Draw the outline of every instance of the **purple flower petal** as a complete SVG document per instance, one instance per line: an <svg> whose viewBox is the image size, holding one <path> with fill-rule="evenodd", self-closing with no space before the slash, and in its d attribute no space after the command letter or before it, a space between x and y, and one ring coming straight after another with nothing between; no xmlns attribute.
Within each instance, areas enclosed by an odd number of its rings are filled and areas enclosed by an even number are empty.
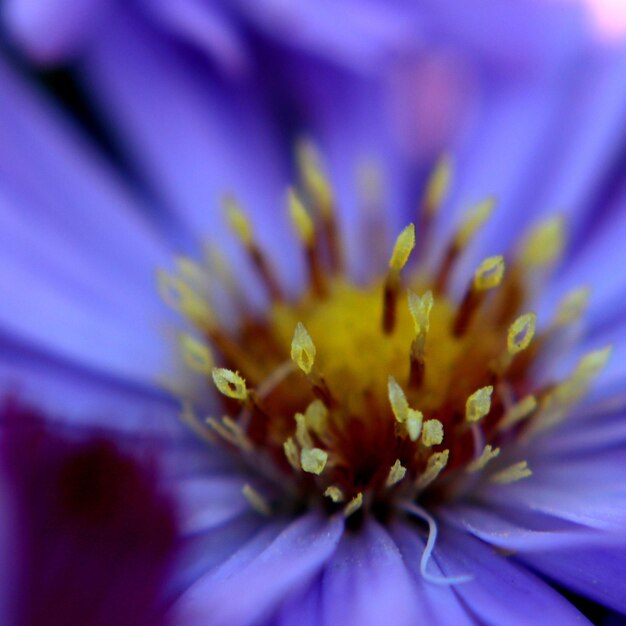
<svg viewBox="0 0 626 626"><path fill-rule="evenodd" d="M336 552L328 561L321 579L320 599L323 624L360 624L364 626L372 626L384 623L390 619L399 626L414 624L425 619L425 613L419 602L419 597L410 573L397 546L384 528L373 520L368 520L358 532L345 534Z"/></svg>
<svg viewBox="0 0 626 626"><path fill-rule="evenodd" d="M456 575L460 570L474 576L474 580L453 587L461 600L476 617L480 623L495 626L526 626L531 623L544 624L590 624L587 620L566 600L548 585L507 558L494 553L493 548L463 532L442 528L434 556L445 575Z"/></svg>
<svg viewBox="0 0 626 626"><path fill-rule="evenodd" d="M407 567L413 575L415 587L415 593L419 594L420 611L425 617L425 622L437 626L468 626L476 624L474 617L459 598L454 586L433 584L424 579L420 570L420 562L427 543L414 525L398 521L392 528L393 537L401 551ZM428 565L428 573L441 578L445 576L435 559L430 558ZM463 574L466 572L456 571L453 575Z"/></svg>
<svg viewBox="0 0 626 626"><path fill-rule="evenodd" d="M47 0L43 2L36 0L7 0L3 7L3 16L14 37L23 48L36 59L43 62L52 62L61 60L73 54L93 32L98 23L98 18L107 4L102 0Z"/></svg>
<svg viewBox="0 0 626 626"><path fill-rule="evenodd" d="M335 549L343 531L343 520L337 517L329 521L311 513L291 523L274 539L270 531L268 538L243 549L215 572L202 577L180 598L174 611L174 617L189 626L204 624L208 621L215 626L242 626L256 622L275 609L279 601L314 577Z"/></svg>
<svg viewBox="0 0 626 626"><path fill-rule="evenodd" d="M626 547L622 546L603 549L591 548L587 549L579 547L574 550L556 550L520 555L521 560L560 584L596 601L622 612L626 612Z"/></svg>

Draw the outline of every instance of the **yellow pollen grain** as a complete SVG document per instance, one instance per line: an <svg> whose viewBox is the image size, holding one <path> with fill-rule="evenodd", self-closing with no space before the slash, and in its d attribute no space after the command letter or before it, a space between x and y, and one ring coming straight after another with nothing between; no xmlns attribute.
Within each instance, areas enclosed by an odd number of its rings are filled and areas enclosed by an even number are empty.
<svg viewBox="0 0 626 626"><path fill-rule="evenodd" d="M296 424L296 439L301 447L306 448L313 448L313 442L310 435L308 431L307 422L305 415L301 413L296 413L294 417Z"/></svg>
<svg viewBox="0 0 626 626"><path fill-rule="evenodd" d="M207 345L187 334L182 334L178 336L184 362L187 367L193 371L206 375L210 375L214 362L213 357L210 350Z"/></svg>
<svg viewBox="0 0 626 626"><path fill-rule="evenodd" d="M521 265L531 268L536 268L545 267L551 265L561 256L565 243L565 223L562 216L555 216L541 223L530 232L523 245L520 256Z"/></svg>
<svg viewBox="0 0 626 626"><path fill-rule="evenodd" d="M212 373L212 377L215 385L222 394L230 398L245 401L248 397L248 393L245 381L237 372L224 368L213 368Z"/></svg>
<svg viewBox="0 0 626 626"><path fill-rule="evenodd" d="M505 270L505 264L503 256L493 256L485 259L481 262L474 274L473 283L475 291L486 291L498 287L501 283L503 279Z"/></svg>
<svg viewBox="0 0 626 626"><path fill-rule="evenodd" d="M582 317L588 305L590 297L590 289L586 287L582 287L574 290L565 296L560 304L555 317L554 326L566 326L576 321Z"/></svg>
<svg viewBox="0 0 626 626"><path fill-rule="evenodd" d="M449 458L449 450L443 450L445 451L433 453L428 459L426 467L422 475L418 479L416 483L417 489L423 489L433 482L447 465Z"/></svg>
<svg viewBox="0 0 626 626"><path fill-rule="evenodd" d="M424 293L422 298L409 289L407 295L408 307L413 321L416 337L427 335L430 325L430 316L434 301L433 295L430 290Z"/></svg>
<svg viewBox="0 0 626 626"><path fill-rule="evenodd" d="M442 443L444 436L443 424L438 419L432 419L424 422L422 429L422 444L427 447L430 447L434 445L438 445Z"/></svg>
<svg viewBox="0 0 626 626"><path fill-rule="evenodd" d="M494 474L490 478L491 481L498 484L508 484L528 477L532 475L532 471L528 466L527 461L520 461Z"/></svg>
<svg viewBox="0 0 626 626"><path fill-rule="evenodd" d="M402 465L399 459L397 459L394 464L391 468L389 472L388 476L386 480L386 486L389 487L393 486L399 482L404 479L407 470Z"/></svg>
<svg viewBox="0 0 626 626"><path fill-rule="evenodd" d="M411 223L400 233L396 240L389 263L389 269L394 272L399 273L404 268L415 245L415 226Z"/></svg>
<svg viewBox="0 0 626 626"><path fill-rule="evenodd" d="M477 422L483 418L489 413L491 406L491 398L493 391L493 386L487 386L477 390L469 396L466 402L466 410L465 415L467 421L473 423Z"/></svg>
<svg viewBox="0 0 626 626"><path fill-rule="evenodd" d="M443 155L438 161L429 178L427 185L425 196L425 207L429 215L434 215L440 207L444 200L450 186L452 175L452 162L449 155Z"/></svg>
<svg viewBox="0 0 626 626"><path fill-rule="evenodd" d="M300 460L297 447L292 437L289 437L283 444L284 454L292 468L296 470L300 470Z"/></svg>
<svg viewBox="0 0 626 626"><path fill-rule="evenodd" d="M409 408L407 418L405 423L405 427L411 441L415 442L419 437L422 429L423 419L423 415L420 411Z"/></svg>
<svg viewBox="0 0 626 626"><path fill-rule="evenodd" d="M389 376L388 381L388 395L391 407L397 422L402 423L406 421L409 413L409 405L404 392L393 376Z"/></svg>
<svg viewBox="0 0 626 626"><path fill-rule="evenodd" d="M298 322L296 326L291 345L291 358L302 371L307 375L311 373L315 361L316 353L315 345L310 335L302 323Z"/></svg>
<svg viewBox="0 0 626 626"><path fill-rule="evenodd" d="M324 495L329 498L335 503L340 503L345 501L345 496L342 490L338 486L331 485L325 490Z"/></svg>
<svg viewBox="0 0 626 626"><path fill-rule="evenodd" d="M534 336L536 327L536 313L526 313L517 318L511 325L508 330L507 341L507 348L509 355L513 356L528 348Z"/></svg>
<svg viewBox="0 0 626 626"><path fill-rule="evenodd" d="M238 238L246 245L251 245L253 238L252 228L248 219L239 205L232 197L228 197L223 200L229 225Z"/></svg>
<svg viewBox="0 0 626 626"><path fill-rule="evenodd" d="M246 484L242 489L243 494L255 511L265 516L272 516L272 509L264 497L250 485Z"/></svg>
<svg viewBox="0 0 626 626"><path fill-rule="evenodd" d="M328 458L328 453L320 448L305 448L301 450L300 460L301 466L303 471L317 475L320 475L326 466Z"/></svg>
<svg viewBox="0 0 626 626"><path fill-rule="evenodd" d="M363 493L359 492L346 506L344 509L344 515L346 518L349 517L361 508L363 504Z"/></svg>
<svg viewBox="0 0 626 626"><path fill-rule="evenodd" d="M310 245L314 242L315 230L313 221L300 198L294 190L290 189L288 192L288 205L291 218L299 238L306 245Z"/></svg>
<svg viewBox="0 0 626 626"><path fill-rule="evenodd" d="M504 416L498 425L497 429L501 431L511 427L530 416L536 409L538 405L537 398L533 395L528 395L507 410Z"/></svg>
<svg viewBox="0 0 626 626"><path fill-rule="evenodd" d="M474 473L484 468L490 461L498 456L500 452L500 448L494 448L490 445L486 444L480 456L475 459L466 466L466 473Z"/></svg>
<svg viewBox="0 0 626 626"><path fill-rule="evenodd" d="M460 227L455 239L455 244L458 249L465 248L478 231L490 217L495 206L495 199L489 198L477 204L472 210Z"/></svg>

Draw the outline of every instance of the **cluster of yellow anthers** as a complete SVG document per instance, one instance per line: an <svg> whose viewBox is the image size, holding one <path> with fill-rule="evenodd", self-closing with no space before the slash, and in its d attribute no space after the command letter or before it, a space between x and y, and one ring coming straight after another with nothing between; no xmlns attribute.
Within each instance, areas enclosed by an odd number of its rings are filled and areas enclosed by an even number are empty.
<svg viewBox="0 0 626 626"><path fill-rule="evenodd" d="M232 199L226 202L227 217L270 301L264 315L251 316L244 290L220 264L214 270L241 313L235 329L222 325L203 290L208 269L187 259L179 260L177 275L159 274L162 296L191 322L197 333L180 335L180 345L186 366L211 380L220 393L225 418L200 420L188 400L182 417L203 437L224 442L259 472L276 480L300 503L321 503L333 510L342 506L347 517L365 506L380 513L393 509L393 503L445 497L465 476L507 484L532 475L527 463L500 452L561 421L604 365L611 350L607 348L585 355L567 381L538 383L529 371L545 352L562 349L568 328L582 318L589 292L580 288L566 297L550 325L538 334L535 314L523 309L528 293L559 256L564 244L564 224L558 217L537 225L507 262L499 255L480 262L462 300L455 302L448 294L448 285L462 255L495 206L491 199L474 206L444 250L436 270L428 274L424 264L435 218L450 183L450 162L445 158L434 168L417 215L418 229L411 223L397 237L384 275L360 286L346 276L332 190L311 147L300 152L301 185L288 193L288 207L307 262L308 285L296 299L288 300L268 258L255 238L251 222ZM258 510L268 513L276 506L248 485L243 492Z"/></svg>

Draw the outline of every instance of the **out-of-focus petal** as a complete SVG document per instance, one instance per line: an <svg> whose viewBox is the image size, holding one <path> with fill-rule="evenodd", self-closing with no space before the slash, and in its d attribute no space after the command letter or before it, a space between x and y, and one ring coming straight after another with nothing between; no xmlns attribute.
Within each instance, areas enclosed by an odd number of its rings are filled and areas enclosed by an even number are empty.
<svg viewBox="0 0 626 626"><path fill-rule="evenodd" d="M525 626L531 623L578 624L590 624L579 611L557 592L530 572L505 557L497 555L492 548L466 533L443 528L433 556L446 576L457 575L459 571L472 575L473 580L455 586L455 591L462 601L481 623L500 626Z"/></svg>
<svg viewBox="0 0 626 626"><path fill-rule="evenodd" d="M107 3L102 0L47 0L43 2L39 0L7 0L2 8L3 16L15 40L34 58L42 62L54 62L63 60L75 53L89 36L93 35L97 28L99 18Z"/></svg>
<svg viewBox="0 0 626 626"><path fill-rule="evenodd" d="M198 579L179 600L174 610L174 618L190 626L204 624L207 620L216 626L243 626L257 622L276 608L277 604L290 593L314 577L335 549L343 531L343 520L337 517L327 520L312 513L290 523L275 539L270 535L266 541L244 548L216 571Z"/></svg>

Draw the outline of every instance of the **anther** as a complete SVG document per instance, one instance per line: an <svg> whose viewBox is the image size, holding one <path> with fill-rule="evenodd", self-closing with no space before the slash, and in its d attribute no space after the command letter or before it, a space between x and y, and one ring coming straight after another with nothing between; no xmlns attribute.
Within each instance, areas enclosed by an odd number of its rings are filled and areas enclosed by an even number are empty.
<svg viewBox="0 0 626 626"><path fill-rule="evenodd" d="M435 445L439 445L443 442L444 434L443 424L438 419L432 419L424 422L422 426L422 444L427 447L431 447Z"/></svg>
<svg viewBox="0 0 626 626"><path fill-rule="evenodd" d="M237 372L224 368L213 368L212 373L212 377L215 385L222 394L232 399L243 401L248 400L248 392L245 381Z"/></svg>
<svg viewBox="0 0 626 626"><path fill-rule="evenodd" d="M185 365L191 370L208 376L211 372L214 361L210 349L202 342L187 334L180 334L179 340Z"/></svg>
<svg viewBox="0 0 626 626"><path fill-rule="evenodd" d="M391 468L387 477L385 485L388 487L392 487L399 482L404 479L407 470L401 463L399 459L397 459L394 464Z"/></svg>
<svg viewBox="0 0 626 626"><path fill-rule="evenodd" d="M243 494L256 512L268 517L272 515L272 511L271 507L265 498L256 490L251 485L247 484L241 489Z"/></svg>
<svg viewBox="0 0 626 626"><path fill-rule="evenodd" d="M345 496L340 488L336 486L332 485L325 490L324 495L329 498L335 503L340 503L345 501Z"/></svg>
<svg viewBox="0 0 626 626"><path fill-rule="evenodd" d="M489 290L492 290L500 285L504 276L505 264L502 256L496 256L485 259L475 271L472 283L465 296L458 310L453 327L453 332L456 337L463 335L468 328L472 320L474 314L482 304Z"/></svg>
<svg viewBox="0 0 626 626"><path fill-rule="evenodd" d="M435 281L434 290L438 293L444 292L455 264L459 257L469 244L475 235L492 214L495 203L494 198L489 198L481 202L471 209L469 215L462 224L450 243L445 253L437 275Z"/></svg>
<svg viewBox="0 0 626 626"><path fill-rule="evenodd" d="M507 410L504 416L498 424L496 428L500 431L510 428L522 421L531 415L536 409L538 405L537 398L533 395L528 395Z"/></svg>
<svg viewBox="0 0 626 626"><path fill-rule="evenodd" d="M466 473L474 473L483 469L490 461L498 456L500 452L500 448L494 448L490 445L486 444L480 456L475 459L466 466Z"/></svg>
<svg viewBox="0 0 626 626"><path fill-rule="evenodd" d="M416 482L416 487L418 490L422 490L432 483L439 475L447 465L449 458L449 450L445 450L443 451L434 453L428 458L426 468Z"/></svg>
<svg viewBox="0 0 626 626"><path fill-rule="evenodd" d="M283 444L284 453L291 467L297 471L301 469L299 456L297 447L292 437L289 437Z"/></svg>
<svg viewBox="0 0 626 626"><path fill-rule="evenodd" d="M412 389L419 389L423 381L425 373L425 345L430 323L430 315L434 302L431 290L427 291L421 298L409 289L408 294L408 305L413 320L415 332L415 337L411 345L410 354L410 360L409 379L408 386Z"/></svg>
<svg viewBox="0 0 626 626"><path fill-rule="evenodd" d="M415 228L413 224L409 224L400 234L396 240L389 262L389 270L385 282L383 292L383 313L382 326L385 334L389 334L393 331L396 321L396 309L400 286L400 273L405 266L415 246Z"/></svg>
<svg viewBox="0 0 626 626"><path fill-rule="evenodd" d="M536 313L526 313L516 319L509 328L507 338L507 348L508 354L512 357L528 348L534 336L536 327Z"/></svg>
<svg viewBox="0 0 626 626"><path fill-rule="evenodd" d="M487 386L477 390L467 398L465 416L467 421L471 423L477 422L486 416L489 412L491 408L491 398L493 391L493 386Z"/></svg>
<svg viewBox="0 0 626 626"><path fill-rule="evenodd" d="M499 484L508 484L528 477L532 475L532 471L528 466L527 461L521 461L491 475L490 478L491 482Z"/></svg>
<svg viewBox="0 0 626 626"><path fill-rule="evenodd" d="M274 301L278 301L282 300L282 292L276 278L271 270L265 255L255 240L251 226L249 221L242 210L233 198L228 197L224 201L229 223L231 227L244 246L252 264L259 277L263 283L270 297Z"/></svg>
<svg viewBox="0 0 626 626"><path fill-rule="evenodd" d="M317 475L320 475L326 466L328 458L328 453L320 448L304 448L301 452L300 460L301 466L303 471Z"/></svg>
<svg viewBox="0 0 626 626"><path fill-rule="evenodd" d="M582 287L574 290L565 296L559 306L553 324L556 327L562 327L567 326L579 320L583 315L588 305L590 296L590 289L586 287Z"/></svg>
<svg viewBox="0 0 626 626"><path fill-rule="evenodd" d="M409 405L403 390L397 382L392 376L389 376L388 381L388 396L392 411L398 423L404 423L407 419L409 415Z"/></svg>
<svg viewBox="0 0 626 626"><path fill-rule="evenodd" d="M363 504L363 493L359 492L346 506L344 509L344 515L347 519L349 517L361 508Z"/></svg>
<svg viewBox="0 0 626 626"><path fill-rule="evenodd" d="M288 201L289 211L297 233L305 249L310 284L315 295L319 297L325 296L327 291L316 242L315 226L311 217L305 207L302 201L294 190L290 189L288 193Z"/></svg>
<svg viewBox="0 0 626 626"><path fill-rule="evenodd" d="M422 430L423 422L423 415L420 411L409 408L407 417L406 421L404 425L411 441L415 442L419 437Z"/></svg>
<svg viewBox="0 0 626 626"><path fill-rule="evenodd" d="M519 259L522 266L532 269L536 269L551 266L562 254L565 243L565 223L562 216L552 217L536 226L527 236L522 247Z"/></svg>

